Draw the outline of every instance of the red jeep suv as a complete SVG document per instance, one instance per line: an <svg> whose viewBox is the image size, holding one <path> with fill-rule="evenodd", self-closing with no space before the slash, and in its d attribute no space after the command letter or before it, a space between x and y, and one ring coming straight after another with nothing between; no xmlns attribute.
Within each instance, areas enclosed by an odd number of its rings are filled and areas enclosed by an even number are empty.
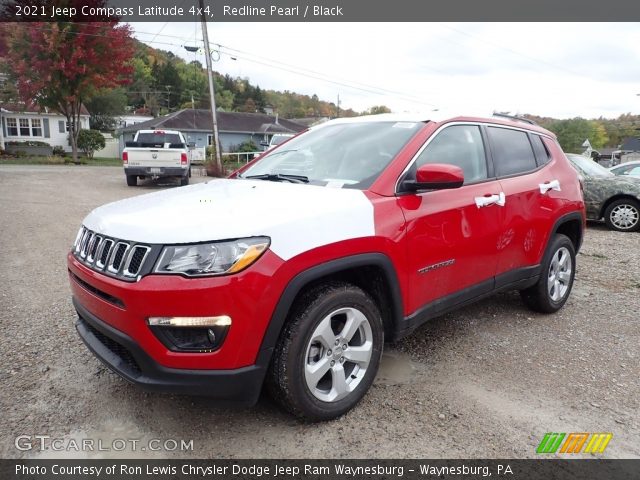
<svg viewBox="0 0 640 480"><path fill-rule="evenodd" d="M384 343L402 338L428 320L501 290L518 289L527 307L550 314L563 307L571 290L585 223L584 205L578 176L567 161L553 134L523 119L381 115L329 121L283 143L225 179L143 195L98 207L85 218L67 260L79 335L94 354L123 378L152 390L206 395L235 404L254 404L264 386L291 413L312 420L331 419L349 410L364 396L376 375Z"/></svg>

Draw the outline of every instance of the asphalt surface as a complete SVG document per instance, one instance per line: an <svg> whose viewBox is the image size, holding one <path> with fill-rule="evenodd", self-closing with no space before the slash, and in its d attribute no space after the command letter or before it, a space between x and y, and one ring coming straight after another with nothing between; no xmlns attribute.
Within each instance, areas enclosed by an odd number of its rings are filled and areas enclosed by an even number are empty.
<svg viewBox="0 0 640 480"><path fill-rule="evenodd" d="M145 393L109 372L89 353L74 331L75 314L70 299L65 256L85 215L103 203L155 190L180 187L147 183L137 188L127 187L120 167L0 166L0 324L2 331L0 338L0 457L60 457L338 458L536 458L535 449L545 432L610 432L614 434L604 458L640 458L640 234L610 232L600 225L590 225L578 261L575 287L565 309L554 315L541 315L526 310L517 293L502 294L428 323L404 341L386 347L382 368L375 384L360 405L339 420L318 424L304 424L284 413L266 397L255 408L241 410L219 409L206 399ZM45 435L57 440L63 451L42 450L37 441L31 450L16 449L17 436ZM100 440L108 450L77 452L72 446L83 439ZM156 453L141 449L155 438L165 447ZM115 451L114 439L128 440L124 451ZM193 442L183 452L171 442ZM193 176L192 182L206 181L206 177ZM140 440L134 452L130 440Z"/></svg>

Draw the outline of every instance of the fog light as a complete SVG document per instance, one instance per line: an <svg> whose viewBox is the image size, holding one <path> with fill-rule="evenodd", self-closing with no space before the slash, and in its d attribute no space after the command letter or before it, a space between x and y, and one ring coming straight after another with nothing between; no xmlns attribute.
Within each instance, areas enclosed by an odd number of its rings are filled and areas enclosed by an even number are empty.
<svg viewBox="0 0 640 480"><path fill-rule="evenodd" d="M231 326L231 318L225 314L221 316L201 317L152 317L148 318L148 325L153 326L182 327L197 327L220 326Z"/></svg>
<svg viewBox="0 0 640 480"><path fill-rule="evenodd" d="M228 315L209 317L149 317L147 322L151 330L162 343L171 351L208 353L220 348L231 324L231 319Z"/></svg>

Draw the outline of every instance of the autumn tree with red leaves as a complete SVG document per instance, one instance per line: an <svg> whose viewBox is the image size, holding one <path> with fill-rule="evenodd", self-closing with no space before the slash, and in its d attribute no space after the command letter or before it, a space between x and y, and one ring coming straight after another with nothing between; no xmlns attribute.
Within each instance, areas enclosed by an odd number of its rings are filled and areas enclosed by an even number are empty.
<svg viewBox="0 0 640 480"><path fill-rule="evenodd" d="M105 22L74 23L70 22L46 22L4 24L7 34L4 59L11 78L16 82L22 100L31 101L42 107L55 110L66 116L69 129L69 139L73 154L73 160L77 163L78 153L77 141L80 128L80 117L82 105L101 90L115 87L129 83L133 70L130 64L134 51L129 25L119 25L116 20Z"/></svg>

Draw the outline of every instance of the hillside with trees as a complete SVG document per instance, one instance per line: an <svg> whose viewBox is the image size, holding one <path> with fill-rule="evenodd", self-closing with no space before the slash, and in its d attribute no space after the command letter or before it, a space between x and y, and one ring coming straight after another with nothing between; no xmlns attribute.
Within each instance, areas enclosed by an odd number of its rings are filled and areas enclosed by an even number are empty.
<svg viewBox="0 0 640 480"><path fill-rule="evenodd" d="M133 110L156 116L184 108L208 108L210 104L206 71L203 65L197 60L186 61L171 52L155 49L136 41L136 47L132 63L133 69L132 82L122 89L106 91L96 97L87 105L93 116L97 127L104 128L104 119L113 115L115 111ZM335 116L337 109L334 103L320 100L317 95L308 96L289 91L264 90L258 85L254 85L246 78L234 77L214 71L214 76L217 108L226 111L251 112L265 112L265 108L270 107L282 117L291 118L326 116ZM340 109L340 116L353 116L359 114L351 109Z"/></svg>
<svg viewBox="0 0 640 480"><path fill-rule="evenodd" d="M596 119L584 119L580 117L560 120L548 117L542 117L531 115L523 115L557 135L559 143L566 152L581 153L586 149L582 145L587 138L595 150L607 147L618 148L626 137L640 137L640 115L633 115L629 113L621 115L615 119L609 119L601 117Z"/></svg>
<svg viewBox="0 0 640 480"><path fill-rule="evenodd" d="M128 29L114 24L74 24L61 23L36 23L18 28L9 28L9 24L0 24L0 67L6 75L5 82L0 74L0 103L13 103L25 95L34 94L40 104L64 110L67 106L54 97L56 92L64 92L63 98L69 98L69 88L74 89L75 108L69 115L71 121L76 116L80 98L91 114L91 127L103 131L114 130L115 124L114 117L130 112L159 116L184 108L210 108L206 70L198 60L186 61L171 52L152 48L130 37ZM337 104L322 100L315 94L310 96L289 91L265 90L248 79L215 72L216 105L220 110L243 112L265 112L268 107L284 118L323 117L335 117L338 112ZM615 119L600 118L594 119L575 118L562 120L531 115L525 115L556 134L564 150L568 152L582 152L584 140L588 139L594 149L619 146L626 137L640 136L640 116L627 113ZM383 105L375 105L365 111L358 112L340 107L339 116L386 113L391 110ZM84 83L79 86L64 83L69 65L83 72ZM45 89L50 95L44 96L33 89ZM61 78L59 83L41 79L57 78ZM91 66L92 71L86 71L85 64ZM33 43L34 37L43 40ZM99 56L95 56L98 51L105 51ZM91 0L100 3L106 0Z"/></svg>

